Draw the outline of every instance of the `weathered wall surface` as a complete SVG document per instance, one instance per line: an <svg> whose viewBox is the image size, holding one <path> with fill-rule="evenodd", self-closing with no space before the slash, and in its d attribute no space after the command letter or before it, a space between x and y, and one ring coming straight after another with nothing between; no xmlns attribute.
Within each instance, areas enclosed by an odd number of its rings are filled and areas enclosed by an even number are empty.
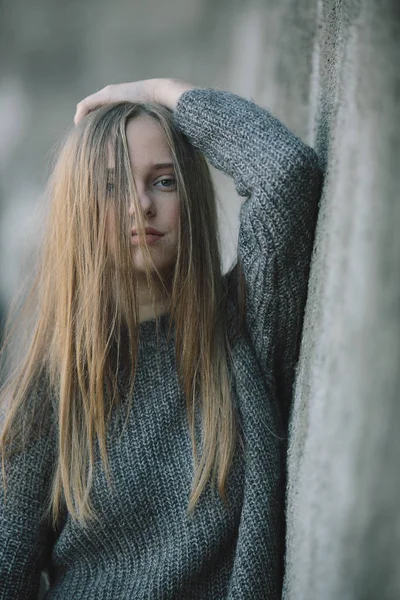
<svg viewBox="0 0 400 600"><path fill-rule="evenodd" d="M291 429L288 505L288 541L285 598L292 600L344 600L367 599L394 600L400 597L400 480L399 395L400 373L400 175L400 3L393 1L335 2L326 0L319 3L313 52L313 75L310 90L310 140L326 168L326 178L318 225L301 356L299 364Z"/></svg>
<svg viewBox="0 0 400 600"><path fill-rule="evenodd" d="M227 89L251 98L266 107L316 149L326 172L313 258L301 354L298 366L290 433L288 499L287 564L284 591L285 600L390 600L400 598L400 470L399 402L400 366L400 168L400 3L396 0L266 0L242 1L176 0L55 2L48 0L1 0L0 33L0 301L7 305L29 263L29 254L39 235L34 213L45 180L50 150L71 122L78 100L109 83L170 75L199 85ZM240 202L229 179L214 171L223 207L221 217L225 266L232 260L235 250Z"/></svg>

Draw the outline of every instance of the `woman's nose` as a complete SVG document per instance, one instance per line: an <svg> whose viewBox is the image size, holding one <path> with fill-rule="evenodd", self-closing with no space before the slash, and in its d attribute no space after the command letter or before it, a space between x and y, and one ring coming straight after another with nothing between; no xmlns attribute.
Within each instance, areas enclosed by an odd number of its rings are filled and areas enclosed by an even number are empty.
<svg viewBox="0 0 400 600"><path fill-rule="evenodd" d="M139 203L145 216L150 217L155 215L155 207L148 195L144 194L140 194L138 197ZM132 200L129 207L129 216L134 217L135 213L135 208L134 201Z"/></svg>

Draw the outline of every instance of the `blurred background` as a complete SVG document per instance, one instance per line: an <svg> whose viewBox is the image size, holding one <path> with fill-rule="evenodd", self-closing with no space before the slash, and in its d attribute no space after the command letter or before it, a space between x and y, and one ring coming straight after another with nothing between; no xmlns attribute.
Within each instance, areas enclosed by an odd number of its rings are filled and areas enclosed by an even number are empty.
<svg viewBox="0 0 400 600"><path fill-rule="evenodd" d="M265 107L316 150L326 174L313 255L301 351L296 377L289 441L287 509L288 523L284 597L291 600L394 600L400 598L400 470L399 402L400 374L400 1L396 0L121 0L0 0L0 305L3 313L31 265L32 250L40 239L39 204L54 147L72 122L77 102L108 84L157 77L176 77L200 86L225 89L252 99ZM229 178L213 170L221 203L220 218L225 268L235 256L240 201Z"/></svg>

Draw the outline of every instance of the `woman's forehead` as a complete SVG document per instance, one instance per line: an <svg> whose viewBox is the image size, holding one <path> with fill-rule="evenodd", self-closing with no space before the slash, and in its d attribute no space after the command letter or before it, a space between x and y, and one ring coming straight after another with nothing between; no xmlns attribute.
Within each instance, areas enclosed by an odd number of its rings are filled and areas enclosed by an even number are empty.
<svg viewBox="0 0 400 600"><path fill-rule="evenodd" d="M160 124L150 117L146 115L140 115L142 116L128 120L126 132L128 147L131 165L133 170L140 170L154 163L161 163L172 162L172 157L166 136Z"/></svg>
<svg viewBox="0 0 400 600"><path fill-rule="evenodd" d="M160 124L148 115L142 115L128 120L126 128L126 133L129 155L132 171L137 173L150 169L173 168L173 159L167 138ZM108 162L109 172L111 173L115 165L115 157L113 145L110 141L108 145Z"/></svg>

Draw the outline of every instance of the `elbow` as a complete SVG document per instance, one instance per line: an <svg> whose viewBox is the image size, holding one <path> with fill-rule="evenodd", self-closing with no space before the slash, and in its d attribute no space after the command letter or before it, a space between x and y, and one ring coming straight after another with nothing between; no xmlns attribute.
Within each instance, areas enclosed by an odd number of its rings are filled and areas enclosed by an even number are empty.
<svg viewBox="0 0 400 600"><path fill-rule="evenodd" d="M297 189L302 191L305 197L313 197L318 202L320 198L324 181L324 173L317 154L314 149L304 144L303 144L296 154L296 157L293 161L290 175L293 183L295 183Z"/></svg>
<svg viewBox="0 0 400 600"><path fill-rule="evenodd" d="M308 180L314 181L316 185L321 185L323 180L323 171L319 159L318 155L314 149L307 145L303 144L301 149L299 150L298 155L297 167L300 169L301 174L307 177Z"/></svg>

